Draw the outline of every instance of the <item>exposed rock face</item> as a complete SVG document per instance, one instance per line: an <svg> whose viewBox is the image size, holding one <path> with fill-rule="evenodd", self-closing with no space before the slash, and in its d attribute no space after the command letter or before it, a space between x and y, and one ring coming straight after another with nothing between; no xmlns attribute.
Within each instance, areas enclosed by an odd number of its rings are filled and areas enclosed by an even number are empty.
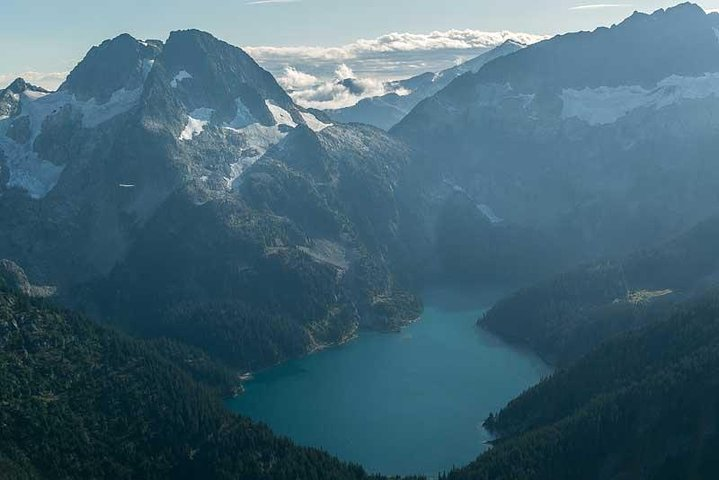
<svg viewBox="0 0 719 480"><path fill-rule="evenodd" d="M13 262L3 258L0 262L0 283L4 287L21 293L30 297L41 298L52 297L56 292L56 288L48 286L36 286L31 284L23 269Z"/></svg>
<svg viewBox="0 0 719 480"><path fill-rule="evenodd" d="M71 71L65 82L59 88L59 92L70 92L77 98L81 100L95 99L98 104L108 103L114 93L122 89L130 91L142 88L146 77L152 67L154 60L162 50L162 43L153 41L147 42L139 42L126 33L111 40L107 40L100 45L91 49L81 63Z"/></svg>
<svg viewBox="0 0 719 480"><path fill-rule="evenodd" d="M14 116L19 113L20 103L20 95L27 91L41 93L49 93L48 91L40 87L35 86L28 83L23 78L18 78L6 88L4 90L0 90L0 120Z"/></svg>
<svg viewBox="0 0 719 480"><path fill-rule="evenodd" d="M59 285L67 295L120 324L147 335L174 337L204 348L238 366L255 367L305 353L318 343L329 344L347 337L361 325L390 330L418 316L419 302L404 290L396 266L408 256L402 251L400 207L393 191L401 168L410 160L407 149L375 128L333 127L325 116L297 107L269 73L263 70L243 51L196 30L173 32L166 43L141 42L125 34L92 49L56 93L22 91L14 114L0 122L0 143L9 177L0 209L0 252L25 264L33 276Z"/></svg>
<svg viewBox="0 0 719 480"><path fill-rule="evenodd" d="M444 274L449 280L527 282L579 259L628 251L665 237L713 213L719 194L719 170L712 158L719 149L719 41L719 17L686 5L648 16L636 15L614 28L558 37L494 59L474 73L466 73L420 105L389 134L368 126L334 125L325 115L296 106L271 76L240 50L196 29L172 33L166 43L142 42L124 34L91 50L57 93L47 93L19 83L4 93L6 117L0 121L2 200L0 204L0 254L24 265L33 279L58 286L114 322L150 336L168 336L198 345L239 366L263 366L347 337L362 325L391 330L418 315L419 303L406 289L419 275ZM112 64L112 78L103 77Z"/></svg>
<svg viewBox="0 0 719 480"><path fill-rule="evenodd" d="M459 188L479 205L488 205L499 219L546 234L563 253L576 259L625 253L672 236L716 212L719 171L716 159L719 103L719 14L706 14L696 5L685 4L649 15L636 14L615 27L555 37L489 63L477 73L463 76L437 95L423 102L391 132L426 154L423 161L414 162L426 190L434 192L439 203Z"/></svg>

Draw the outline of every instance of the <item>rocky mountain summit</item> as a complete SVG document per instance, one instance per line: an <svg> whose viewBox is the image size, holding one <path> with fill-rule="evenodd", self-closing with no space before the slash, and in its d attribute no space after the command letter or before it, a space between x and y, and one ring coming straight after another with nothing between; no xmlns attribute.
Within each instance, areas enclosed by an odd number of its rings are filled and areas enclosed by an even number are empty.
<svg viewBox="0 0 719 480"><path fill-rule="evenodd" d="M714 164L719 98L719 16L686 4L649 15L637 14L611 28L560 36L523 48L514 43L440 76L426 89L424 76L407 85L428 95L445 80L448 85L422 102L388 134L372 126L336 123L325 114L297 106L269 73L241 50L198 30L174 31L166 41L141 41L124 34L93 48L57 92L46 92L19 81L1 93L0 254L24 266L33 279L58 286L61 297L133 332L152 337L165 336L201 347L237 367L256 368L351 338L360 327L394 330L419 314L420 304L413 293L424 279L525 284L583 260L626 253L673 236L716 212L719 172Z"/></svg>
<svg viewBox="0 0 719 480"><path fill-rule="evenodd" d="M479 205L489 206L498 218L546 234L563 254L576 254L578 258L621 255L673 236L716 212L719 170L714 159L717 148L717 115L719 100L719 14L708 14L694 4L684 4L650 14L637 13L614 27L558 36L492 61L476 73L463 76L413 110L392 132L424 154L424 161L414 162L429 189L443 199L459 188Z"/></svg>
<svg viewBox="0 0 719 480"><path fill-rule="evenodd" d="M145 334L168 336L204 347L234 364L246 367L274 362L351 336L360 324L382 329L393 328L418 316L418 302L402 288L393 256L401 234L399 207L391 208L399 168L408 161L408 150L376 129L334 127L322 114L297 107L269 73L258 66L246 53L203 32L193 30L173 32L166 42L140 41L125 34L92 49L56 93L24 88L11 115L0 121L0 145L4 158L0 244L1 252L27 266L34 277L56 284L66 296L109 319ZM382 217L373 217L361 209L375 204ZM217 328L231 331L218 341Z"/></svg>

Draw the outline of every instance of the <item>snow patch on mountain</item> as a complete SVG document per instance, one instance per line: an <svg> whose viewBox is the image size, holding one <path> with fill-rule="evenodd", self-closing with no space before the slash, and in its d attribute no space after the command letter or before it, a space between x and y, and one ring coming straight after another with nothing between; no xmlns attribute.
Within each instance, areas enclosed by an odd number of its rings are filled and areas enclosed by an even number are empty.
<svg viewBox="0 0 719 480"><path fill-rule="evenodd" d="M319 132L323 130L328 127L332 126L332 124L327 124L321 121L314 115L308 112L300 112L307 126L315 132Z"/></svg>
<svg viewBox="0 0 719 480"><path fill-rule="evenodd" d="M2 127L0 127L0 150L4 154L9 173L7 187L16 187L26 191L34 199L40 199L44 197L55 187L65 166L59 166L39 158L38 154L27 145L17 143L6 137Z"/></svg>
<svg viewBox="0 0 719 480"><path fill-rule="evenodd" d="M192 140L195 136L199 135L204 131L204 127L208 124L214 112L214 109L206 108L203 107L192 111L188 116L188 119L185 127L178 138L182 141L187 141Z"/></svg>
<svg viewBox="0 0 719 480"><path fill-rule="evenodd" d="M657 92L655 104L657 108L665 107L676 103L683 99L702 99L714 96L719 96L719 73L712 73L697 77L685 77L673 75L659 83L660 92Z"/></svg>
<svg viewBox="0 0 719 480"><path fill-rule="evenodd" d="M142 89L128 90L123 88L113 93L108 101L100 104L93 98L87 101L78 101L74 95L67 92L48 93L31 91L27 91L22 94L20 116L29 116L32 134L31 143L40 135L45 119L68 106L81 113L84 128L94 128L131 109L137 104L141 96Z"/></svg>
<svg viewBox="0 0 719 480"><path fill-rule="evenodd" d="M235 101L237 111L235 117L227 126L233 129L241 129L250 125L257 122L256 118L252 114L250 111L242 101L241 98L237 98Z"/></svg>
<svg viewBox="0 0 719 480"><path fill-rule="evenodd" d="M178 72L170 83L171 87L173 88L177 88L180 82L181 82L186 79L190 79L193 78L191 74L184 70L180 70L182 71Z"/></svg>
<svg viewBox="0 0 719 480"><path fill-rule="evenodd" d="M293 119L290 113L284 109L274 104L271 101L267 100L265 102L267 107L270 111L277 125L286 125L292 127L296 127L297 125Z"/></svg>
<svg viewBox="0 0 719 480"><path fill-rule="evenodd" d="M648 90L640 86L630 86L587 88L580 90L566 89L560 94L563 102L562 119L577 118L593 126L611 124L639 108L654 108L659 109L678 103L683 100L701 99L719 95L719 73L708 73L700 77L686 77L674 75L667 78L658 83L656 89Z"/></svg>
<svg viewBox="0 0 719 480"><path fill-rule="evenodd" d="M245 170L254 164L262 156L257 154L256 156L245 157L238 159L238 161L230 165L230 175L224 178L228 190L232 190L234 186L235 181L241 177Z"/></svg>
<svg viewBox="0 0 719 480"><path fill-rule="evenodd" d="M482 214L493 224L497 224L502 222L503 220L494 213L493 209L489 206L485 204L480 204L476 206Z"/></svg>
<svg viewBox="0 0 719 480"><path fill-rule="evenodd" d="M22 109L21 114L16 117L26 116L29 121L30 134L28 142L18 143L7 136L7 130L15 118L7 118L0 120L0 150L8 168L9 175L7 186L23 189L34 199L40 199L47 195L57 183L64 167L41 159L33 149L34 142L40 133L43 122L52 111L65 105L67 101L58 95L49 95L44 93L27 91L23 93L21 100ZM44 97L48 100L39 104Z"/></svg>
<svg viewBox="0 0 719 480"><path fill-rule="evenodd" d="M47 93L31 91L26 91L22 93L21 104L21 109L18 117L27 116L29 120L31 134L29 144L32 145L41 132L42 126L46 118L72 102L73 97L66 93L47 94Z"/></svg>
<svg viewBox="0 0 719 480"><path fill-rule="evenodd" d="M142 88L133 90L121 89L113 93L107 102L100 104L94 98L87 101L78 101L74 95L64 91L51 93L27 90L18 97L20 102L20 113L14 117L0 119L0 148L4 155L9 171L8 187L16 187L26 190L33 199L43 198L52 190L57 183L64 168L42 159L34 149L35 142L42 132L43 125L48 118L65 108L70 108L80 113L83 128L94 128L133 108L140 99ZM29 135L26 142L18 143L6 135L8 129L13 122L24 117L28 118Z"/></svg>
<svg viewBox="0 0 719 480"><path fill-rule="evenodd" d="M599 125L610 124L634 110L643 106L647 103L647 91L639 86L624 86L620 87L601 87L593 89L574 90L570 89L564 90L562 94L563 107L562 114L562 119L573 118L578 118L592 125Z"/></svg>
<svg viewBox="0 0 719 480"><path fill-rule="evenodd" d="M243 155L230 165L230 175L224 178L229 189L232 189L234 183L242 174L247 169L266 153L269 148L278 143L288 134L282 131L277 125L269 127L255 123L240 129L233 128L229 126L224 126L225 130L240 136L244 144Z"/></svg>
<svg viewBox="0 0 719 480"><path fill-rule="evenodd" d="M146 80L154 65L155 61L154 59L147 59L147 58L142 60L142 66L143 78Z"/></svg>
<svg viewBox="0 0 719 480"><path fill-rule="evenodd" d="M81 111L82 117L83 127L88 128L94 128L131 109L138 103L142 94L142 88L138 88L133 90L127 90L123 88L114 92L108 102L99 105L94 98L86 102L76 102L73 96L71 103Z"/></svg>
<svg viewBox="0 0 719 480"><path fill-rule="evenodd" d="M230 174L224 178L228 189L232 189L235 182L245 171L259 159L273 146L279 143L287 134L287 129L280 126L288 126L292 128L297 126L290 113L268 100L264 101L276 124L272 126L265 126L259 123L239 97L235 102L237 107L237 113L233 120L222 127L225 131L240 137L243 144L243 155L230 165ZM319 131L329 126L318 119L310 113L300 112L308 126L314 130Z"/></svg>

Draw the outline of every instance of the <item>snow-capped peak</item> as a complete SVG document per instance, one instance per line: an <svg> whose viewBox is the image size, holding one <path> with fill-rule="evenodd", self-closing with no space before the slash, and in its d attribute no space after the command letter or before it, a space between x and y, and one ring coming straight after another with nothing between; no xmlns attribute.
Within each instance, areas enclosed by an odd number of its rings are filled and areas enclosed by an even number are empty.
<svg viewBox="0 0 719 480"><path fill-rule="evenodd" d="M269 100L265 101L267 107L270 111L277 125L286 125L290 127L296 127L297 123L293 119L291 114L283 108L276 105Z"/></svg>
<svg viewBox="0 0 719 480"><path fill-rule="evenodd" d="M190 79L193 78L192 75L185 70L181 70L175 76L171 82L171 87L173 88L177 88L179 83L186 79Z"/></svg>
<svg viewBox="0 0 719 480"><path fill-rule="evenodd" d="M183 141L192 140L195 136L199 135L203 132L204 128L210 121L215 110L208 108L198 108L189 113L187 123L184 129L180 135L179 139Z"/></svg>

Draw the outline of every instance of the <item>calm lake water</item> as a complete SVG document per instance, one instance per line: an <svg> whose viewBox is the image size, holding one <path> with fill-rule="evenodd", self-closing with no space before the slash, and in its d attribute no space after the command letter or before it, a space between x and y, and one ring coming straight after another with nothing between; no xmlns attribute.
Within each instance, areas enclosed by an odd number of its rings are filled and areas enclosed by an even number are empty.
<svg viewBox="0 0 719 480"><path fill-rule="evenodd" d="M535 356L512 348L476 327L476 320L497 299L498 295L471 296L448 290L434 290L424 295L425 311L421 320L397 334L361 333L360 337L347 345L335 348L258 373L246 386L246 394L229 402L231 409L271 426L275 432L285 435L302 445L321 448L345 460L361 464L370 472L396 475L419 474L433 475L470 462L486 449L485 442L492 438L480 425L488 415L551 372L550 368Z"/></svg>

